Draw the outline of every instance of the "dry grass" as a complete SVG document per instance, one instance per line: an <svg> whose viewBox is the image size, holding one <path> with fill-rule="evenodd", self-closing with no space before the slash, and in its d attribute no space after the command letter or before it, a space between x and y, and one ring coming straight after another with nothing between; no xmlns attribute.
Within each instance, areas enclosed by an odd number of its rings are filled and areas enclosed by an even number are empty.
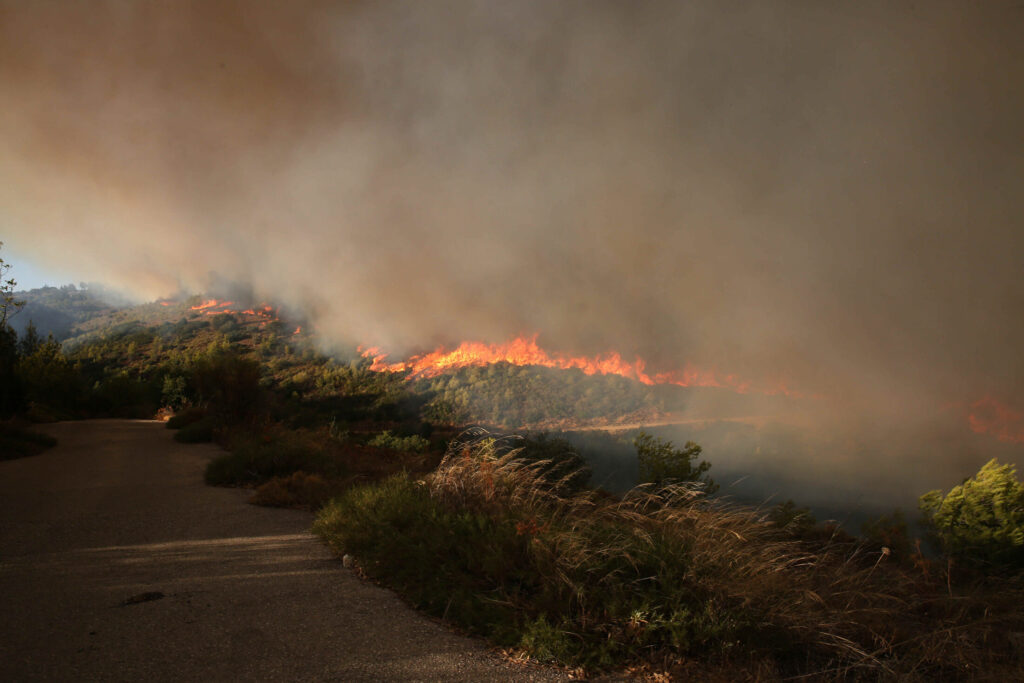
<svg viewBox="0 0 1024 683"><path fill-rule="evenodd" d="M341 548L377 533L394 555L413 544L453 535L415 521L402 501L415 499L416 513L459 528L460 543L480 546L466 551L471 566L445 570L454 577L449 583L403 569L397 584L421 606L443 605L446 616L453 612L451 594L475 593L458 612L463 626L525 649L538 658L597 669L635 661L654 676L686 673L694 660L753 679L789 677L819 680L938 679L1024 680L1021 646L1024 642L1024 587L1019 579L956 576L955 568L935 565L920 557L907 565L839 536L812 542L794 540L753 510L706 500L698 485L635 489L621 501L592 491L567 497L542 476L543 464L524 465L509 446L479 430L455 441L439 467L418 488L395 481L367 498L350 497L349 518L362 505L359 529L338 518L341 507L321 518L320 532ZM372 556L368 566L387 581L387 563L410 560ZM399 538L382 528L398 517L405 520ZM446 593L436 599L418 581ZM431 560L423 556L416 561L428 572Z"/></svg>

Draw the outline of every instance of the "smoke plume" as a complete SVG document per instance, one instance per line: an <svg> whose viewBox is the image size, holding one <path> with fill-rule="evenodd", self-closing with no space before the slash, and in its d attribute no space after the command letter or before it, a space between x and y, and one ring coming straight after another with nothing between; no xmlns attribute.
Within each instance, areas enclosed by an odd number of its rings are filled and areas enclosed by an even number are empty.
<svg viewBox="0 0 1024 683"><path fill-rule="evenodd" d="M1024 192L1024 45L1024 12L1016 2L697 3L591 2L20 2L0 2L0 228L13 250L150 297L231 281L306 312L327 340L380 346L401 355L467 339L495 342L534 332L546 348L583 354L614 350L664 370L689 363L822 396L837 414L856 422L958 420L983 397L1024 408Z"/></svg>

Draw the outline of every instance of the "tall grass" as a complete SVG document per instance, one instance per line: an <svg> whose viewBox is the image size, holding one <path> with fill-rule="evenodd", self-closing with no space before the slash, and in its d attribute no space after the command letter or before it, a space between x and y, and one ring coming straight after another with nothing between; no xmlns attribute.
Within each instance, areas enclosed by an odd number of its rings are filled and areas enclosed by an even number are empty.
<svg viewBox="0 0 1024 683"><path fill-rule="evenodd" d="M713 666L741 666L764 675L845 678L1021 677L1023 671L1016 633L1024 633L1019 605L1024 593L1020 581L979 581L956 588L941 571L897 566L884 551L872 553L854 543L825 540L811 544L795 540L754 511L707 500L696 485L636 489L620 500L591 491L572 495L544 476L544 463L527 464L486 434L476 433L455 441L437 470L418 481L402 475L349 491L323 508L314 529L337 551L356 555L367 573L393 586L417 606L503 645L521 648L536 658L594 670L635 663L668 668L696 659Z"/></svg>

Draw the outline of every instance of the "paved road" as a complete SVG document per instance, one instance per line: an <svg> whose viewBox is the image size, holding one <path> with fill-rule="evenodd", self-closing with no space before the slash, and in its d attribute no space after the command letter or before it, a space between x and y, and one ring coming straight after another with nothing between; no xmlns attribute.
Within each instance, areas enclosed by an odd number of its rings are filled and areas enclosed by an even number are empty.
<svg viewBox="0 0 1024 683"><path fill-rule="evenodd" d="M409 609L389 592L356 578L308 533L310 514L246 505L247 491L205 487L201 481L205 462L219 451L212 445L178 445L161 423L106 420L48 425L45 430L58 438L59 446L39 456L0 463L0 680L332 680L459 681L562 680L554 672L506 664L474 640L460 637ZM163 598L134 602L129 599L162 592Z"/></svg>

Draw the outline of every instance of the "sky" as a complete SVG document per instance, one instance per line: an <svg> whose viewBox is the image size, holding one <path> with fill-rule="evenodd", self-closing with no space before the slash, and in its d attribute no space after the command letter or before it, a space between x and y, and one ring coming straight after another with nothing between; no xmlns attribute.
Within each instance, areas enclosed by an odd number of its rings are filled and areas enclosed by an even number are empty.
<svg viewBox="0 0 1024 683"><path fill-rule="evenodd" d="M82 280L76 280L72 270L53 270L45 265L39 265L25 257L5 243L2 250L0 256L10 268L7 276L16 280L18 290L28 290L48 286L61 286L69 284L78 285Z"/></svg>
<svg viewBox="0 0 1024 683"><path fill-rule="evenodd" d="M1018 2L495 2L20 2L0 0L0 237L27 266L20 279L31 283L31 266L117 287L143 298L232 287L287 304L313 318L325 341L380 346L399 356L469 339L492 342L533 333L547 349L584 354L615 350L662 370L690 364L828 398L832 419L860 425L959 420L981 399L1024 412L1024 223L1024 87L1024 11Z"/></svg>

